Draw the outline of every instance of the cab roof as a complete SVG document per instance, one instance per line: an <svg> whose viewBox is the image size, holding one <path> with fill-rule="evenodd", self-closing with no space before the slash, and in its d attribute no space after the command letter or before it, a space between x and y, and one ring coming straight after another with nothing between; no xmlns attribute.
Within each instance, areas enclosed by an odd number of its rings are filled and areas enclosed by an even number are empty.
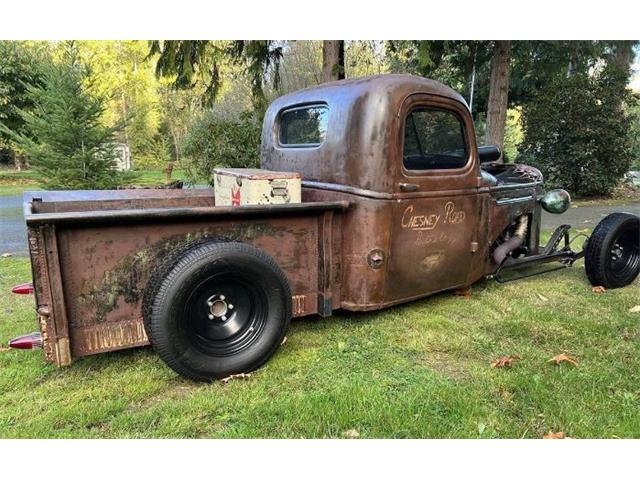
<svg viewBox="0 0 640 480"><path fill-rule="evenodd" d="M451 88L437 81L419 76L404 74L382 74L373 76L334 81L310 87L287 94L275 100L279 103L295 104L301 97L308 98L315 96L325 96L334 92L344 98L345 96L356 97L364 95L372 95L401 97L400 102L407 93L420 93L434 95L454 99L467 106L465 99L457 92Z"/></svg>

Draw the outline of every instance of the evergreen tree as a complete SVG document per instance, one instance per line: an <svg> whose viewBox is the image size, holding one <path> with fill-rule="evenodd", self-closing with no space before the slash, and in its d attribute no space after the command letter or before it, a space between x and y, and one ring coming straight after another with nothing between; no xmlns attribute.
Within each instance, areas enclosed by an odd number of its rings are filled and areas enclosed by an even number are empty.
<svg viewBox="0 0 640 480"><path fill-rule="evenodd" d="M39 84L41 76L41 66L49 57L47 46L44 42L34 42L0 41L0 123L5 124L8 129L28 135L24 121L19 110L30 110L33 106L27 91L27 84ZM13 141L13 137L0 129L0 151L5 150L14 161L16 169L20 170L26 167L26 158L24 154Z"/></svg>
<svg viewBox="0 0 640 480"><path fill-rule="evenodd" d="M104 99L88 94L91 89L89 71L78 62L74 46L70 43L64 53L62 61L45 65L40 83L27 87L27 94L33 106L30 110L20 110L20 115L24 121L28 136L19 131L12 130L5 125L0 125L1 129L12 136L14 140L27 155L34 169L38 174L45 189L103 189L116 187L123 176L114 170L115 155L112 135L122 126L107 128L100 123L104 108Z"/></svg>
<svg viewBox="0 0 640 480"><path fill-rule="evenodd" d="M270 40L247 40L225 41L195 40L151 41L149 57L157 56L156 72L159 77L173 78L172 86L177 89L191 89L198 85L203 89L201 100L205 106L211 107L217 98L223 83L225 70L228 70L229 64L242 67L247 78L250 81L253 105L260 117L266 109L267 103L264 87L270 83L277 90L280 80L280 64L283 53L282 42Z"/></svg>

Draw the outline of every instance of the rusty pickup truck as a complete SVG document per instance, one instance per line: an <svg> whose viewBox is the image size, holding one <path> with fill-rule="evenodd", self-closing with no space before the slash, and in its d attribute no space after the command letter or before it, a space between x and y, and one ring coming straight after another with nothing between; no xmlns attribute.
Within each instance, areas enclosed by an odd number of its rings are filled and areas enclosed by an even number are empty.
<svg viewBox="0 0 640 480"><path fill-rule="evenodd" d="M541 209L560 214L569 207L570 198L563 189L543 193L543 176L532 166L501 163L501 150L492 146L477 146L472 117L463 96L436 81L408 75L384 75L361 79L333 82L282 96L271 104L264 119L261 149L262 172L292 172L301 179L301 200L277 204L216 205L212 189L26 192L24 208L34 283L16 287L17 293L34 292L39 331L10 341L14 348L43 347L45 360L63 367L86 355L151 344L163 361L180 375L197 380L208 380L257 369L281 346L291 318L311 315L330 316L334 310L365 311L386 308L446 290L465 288L486 277L507 281L550 268L565 268L584 256L587 276L592 284L614 289L633 283L640 269L640 218L619 212L604 218L588 238L582 234L581 248L573 250L568 224L558 228L544 246L540 244Z"/></svg>

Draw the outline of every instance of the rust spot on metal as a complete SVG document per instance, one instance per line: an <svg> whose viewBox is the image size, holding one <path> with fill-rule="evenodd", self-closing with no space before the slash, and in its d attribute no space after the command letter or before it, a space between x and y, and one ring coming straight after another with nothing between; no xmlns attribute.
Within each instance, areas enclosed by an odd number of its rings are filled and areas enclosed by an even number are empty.
<svg viewBox="0 0 640 480"><path fill-rule="evenodd" d="M253 224L242 224L222 230L216 229L206 229L199 231L171 237L138 251L132 255L126 256L117 263L114 268L107 270L99 283L87 286L83 290L78 300L81 304L90 305L95 309L95 322L104 322L108 313L116 309L120 300L132 305L141 301L149 274L169 258L187 249L189 245L208 239L242 240L249 241L259 235L268 235L273 233L272 228L267 224Z"/></svg>
<svg viewBox="0 0 640 480"><path fill-rule="evenodd" d="M446 258L445 252L439 251L430 254L424 257L420 263L419 267L422 273L429 273L438 268L440 265Z"/></svg>
<svg viewBox="0 0 640 480"><path fill-rule="evenodd" d="M292 309L294 315L303 315L306 311L306 295L293 295L292 298Z"/></svg>
<svg viewBox="0 0 640 480"><path fill-rule="evenodd" d="M71 357L71 353L69 339L68 337L61 337L56 341L55 346L55 361L58 366L66 366L70 365L72 361Z"/></svg>
<svg viewBox="0 0 640 480"><path fill-rule="evenodd" d="M131 346L148 344L148 339L142 322L119 322L121 323L104 324L78 329L75 334L75 343L80 346L76 350L76 354L89 354L113 350Z"/></svg>

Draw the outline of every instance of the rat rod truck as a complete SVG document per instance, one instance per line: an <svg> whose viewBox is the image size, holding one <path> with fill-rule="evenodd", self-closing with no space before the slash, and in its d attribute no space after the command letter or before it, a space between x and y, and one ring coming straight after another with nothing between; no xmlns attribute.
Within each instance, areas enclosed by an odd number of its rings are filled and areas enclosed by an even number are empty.
<svg viewBox="0 0 640 480"><path fill-rule="evenodd" d="M446 86L424 78L402 75L386 75L335 82L285 95L270 105L263 124L260 171L218 171L213 177L236 175L237 186L259 177L274 185L264 198L280 196L280 204L239 204L240 187L231 192L232 204L217 204L211 189L35 192L25 193L25 213L34 282L13 290L35 293L39 332L11 340L13 348L43 347L45 360L63 367L86 355L151 344L166 364L181 375L200 381L255 370L270 358L282 342L292 317L331 315L333 310L364 311L381 309L446 290L464 288L487 276L503 281L527 274L520 269L550 262L565 268L583 256L590 283L612 289L633 283L640 269L640 218L617 212L603 219L579 252L572 250L567 224L557 228L546 245L539 244L541 209L560 214L569 207L569 195L560 189L544 194L541 172L526 165L501 164L498 147L477 147L472 118L464 98ZM301 198L288 194L276 178L301 178Z"/></svg>

